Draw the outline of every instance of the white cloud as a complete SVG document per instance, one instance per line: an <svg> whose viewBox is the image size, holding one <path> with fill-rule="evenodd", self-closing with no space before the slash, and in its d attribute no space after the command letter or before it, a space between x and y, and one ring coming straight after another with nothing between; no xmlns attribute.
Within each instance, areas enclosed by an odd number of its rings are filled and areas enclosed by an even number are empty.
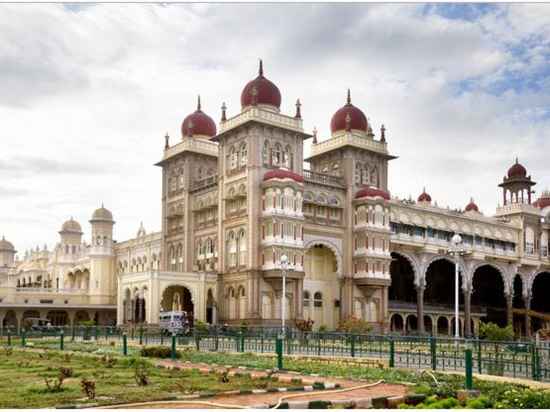
<svg viewBox="0 0 550 412"><path fill-rule="evenodd" d="M294 101L300 96L305 126L309 131L315 125L326 139L331 114L344 103L346 88L351 87L353 102L365 110L376 132L385 122L391 150L401 157L390 166L390 188L393 194L416 196L425 184L438 203L462 208L472 195L485 212L491 213L500 197L496 186L517 154L538 181L550 182L546 164L549 97L537 90L505 91L497 96L489 92L494 83L507 82L509 73L536 75L547 62L550 6L503 6L472 21L447 19L434 13L422 14L423 5L301 4L147 5L105 4L72 10L61 5L43 4L0 5L0 88L0 115L3 121L0 137L5 144L0 159L3 181L0 229L20 250L45 241L54 244L61 221L74 215L88 232L87 219L102 201L115 213L117 239L134 236L141 219L149 231L160 228L160 170L152 165L161 157L165 131L177 140L182 119L195 108L196 94L201 93L204 110L218 121L222 100L228 104L230 115L240 111L240 89L255 76L258 57L264 58L266 73L282 90L284 112L294 113ZM465 91L459 88L463 81L470 85ZM531 47L517 53L525 42ZM541 85L549 79L536 79Z"/></svg>

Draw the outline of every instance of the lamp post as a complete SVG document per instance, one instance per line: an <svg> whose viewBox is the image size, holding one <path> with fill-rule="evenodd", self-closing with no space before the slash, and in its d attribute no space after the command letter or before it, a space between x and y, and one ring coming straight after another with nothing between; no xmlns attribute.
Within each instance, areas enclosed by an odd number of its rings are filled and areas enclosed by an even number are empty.
<svg viewBox="0 0 550 412"><path fill-rule="evenodd" d="M459 259L460 255L463 250L459 248L462 243L462 237L457 233L450 239L453 245L452 252L455 258L455 339L459 339L460 335L459 330Z"/></svg>
<svg viewBox="0 0 550 412"><path fill-rule="evenodd" d="M286 277L288 266L288 258L284 253L280 259L281 268L282 272L282 286L281 309L281 313L282 333L282 337L285 338L285 334L286 300Z"/></svg>

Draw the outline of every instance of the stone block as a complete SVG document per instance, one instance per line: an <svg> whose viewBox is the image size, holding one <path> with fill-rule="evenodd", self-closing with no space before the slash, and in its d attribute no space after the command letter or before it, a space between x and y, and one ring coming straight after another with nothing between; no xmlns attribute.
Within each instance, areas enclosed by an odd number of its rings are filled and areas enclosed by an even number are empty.
<svg viewBox="0 0 550 412"><path fill-rule="evenodd" d="M405 396L392 396L387 399L387 408L390 409L394 409L398 408L398 405L405 402Z"/></svg>
<svg viewBox="0 0 550 412"><path fill-rule="evenodd" d="M372 407L376 409L387 409L387 401L388 397L384 396L380 397L376 397L371 399L372 403Z"/></svg>

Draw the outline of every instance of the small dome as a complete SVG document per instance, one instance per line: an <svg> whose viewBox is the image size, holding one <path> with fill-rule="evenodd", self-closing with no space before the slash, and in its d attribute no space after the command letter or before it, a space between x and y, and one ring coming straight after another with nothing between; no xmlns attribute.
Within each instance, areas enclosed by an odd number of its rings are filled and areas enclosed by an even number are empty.
<svg viewBox="0 0 550 412"><path fill-rule="evenodd" d="M541 195L533 204L533 206L543 209L546 207L550 206L550 192L549 190L545 190Z"/></svg>
<svg viewBox="0 0 550 412"><path fill-rule="evenodd" d="M185 137L200 136L204 136L210 138L216 135L217 130L215 123L210 116L204 113L201 109L201 105L200 96L198 98L197 110L186 117L183 122L181 128L182 136Z"/></svg>
<svg viewBox="0 0 550 412"><path fill-rule="evenodd" d="M304 181L303 176L300 175L289 170L278 168L280 169L274 169L269 171L265 173L263 180L265 181L273 179L291 179L297 182L302 182Z"/></svg>
<svg viewBox="0 0 550 412"><path fill-rule="evenodd" d="M263 65L262 60L260 60L258 76L254 79L246 84L241 94L241 105L243 109L248 106L263 105L272 106L279 110L281 103L281 94L277 86L263 75Z"/></svg>
<svg viewBox="0 0 550 412"><path fill-rule="evenodd" d="M0 241L0 252L7 252L5 251L14 252L15 254L15 249L12 243L6 240L4 236L2 236L2 238Z"/></svg>
<svg viewBox="0 0 550 412"><path fill-rule="evenodd" d="M346 105L339 109L333 116L331 120L331 132L334 133L343 130L357 130L367 133L369 128L367 119L364 113L358 108L351 104L350 90L348 89L347 101Z"/></svg>
<svg viewBox="0 0 550 412"><path fill-rule="evenodd" d="M474 201L472 197L470 201L465 208L465 211L468 212L472 211L479 212L479 208L478 207Z"/></svg>
<svg viewBox="0 0 550 412"><path fill-rule="evenodd" d="M527 171L525 167L519 163L517 157L516 160L515 164L510 167L507 173L509 179L510 178L525 178L527 175Z"/></svg>
<svg viewBox="0 0 550 412"><path fill-rule="evenodd" d="M426 192L425 188L424 188L422 193L419 196L417 200L419 202L431 202L432 200L431 196Z"/></svg>
<svg viewBox="0 0 550 412"><path fill-rule="evenodd" d="M66 232L77 233L81 234L82 230L80 224L71 217L72 218L62 224L61 232Z"/></svg>
<svg viewBox="0 0 550 412"><path fill-rule="evenodd" d="M356 193L355 198L357 199L365 197L371 197L373 198L380 197L386 200L390 200L390 195L388 192L378 188L370 186L365 186L365 187L361 189Z"/></svg>
<svg viewBox="0 0 550 412"><path fill-rule="evenodd" d="M112 212L111 212L107 209L102 205L102 206L94 211L92 215L91 221L106 221L111 222L113 221L113 217Z"/></svg>

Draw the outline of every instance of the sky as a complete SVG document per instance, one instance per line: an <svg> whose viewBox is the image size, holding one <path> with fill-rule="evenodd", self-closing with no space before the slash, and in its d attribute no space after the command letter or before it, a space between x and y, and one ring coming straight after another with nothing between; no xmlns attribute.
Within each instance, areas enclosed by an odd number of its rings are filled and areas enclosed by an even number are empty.
<svg viewBox="0 0 550 412"><path fill-rule="evenodd" d="M203 110L219 122L222 101L228 105L228 117L239 113L241 89L257 74L258 59L263 58L265 75L278 86L282 95L282 112L294 115L296 98L301 100L305 131L317 128L320 140L328 139L331 115L345 103L346 89L350 87L353 103L364 111L377 136L384 123L390 152L400 157L390 163L389 188L393 196L416 198L424 187L441 207L464 208L472 196L484 214L492 216L502 195L497 186L517 156L537 183L537 196L550 185L550 92L550 4L399 4L99 4L1 4L0 9L0 174L0 232L21 252L46 243L50 249L58 242L60 225L72 216L80 222L89 242L91 213L103 203L115 214L115 239L121 241L135 236L141 221L148 232L161 229L161 169L153 165L163 156L164 136L168 131L173 144L181 138L180 128L183 117L195 110L197 93L201 95Z"/></svg>

